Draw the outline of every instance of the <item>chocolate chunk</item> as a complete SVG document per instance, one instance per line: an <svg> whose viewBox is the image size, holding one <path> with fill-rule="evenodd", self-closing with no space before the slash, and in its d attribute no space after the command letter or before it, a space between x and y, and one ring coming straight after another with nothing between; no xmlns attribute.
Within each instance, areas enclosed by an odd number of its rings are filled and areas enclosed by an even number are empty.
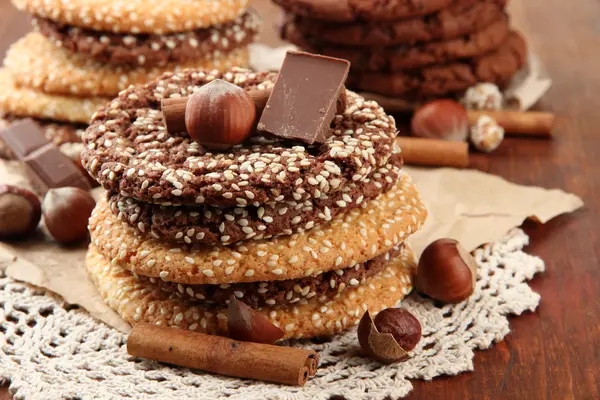
<svg viewBox="0 0 600 400"><path fill-rule="evenodd" d="M34 151L47 144L48 142L40 125L35 122L31 119L26 119L13 123L6 128L0 131L0 138L10 150L15 159L21 160Z"/></svg>
<svg viewBox="0 0 600 400"><path fill-rule="evenodd" d="M51 188L66 187L64 186L77 187L86 190L91 188L90 183L72 161L60 152L54 145L47 143L47 144L31 153L23 159L31 182L38 194L43 195Z"/></svg>
<svg viewBox="0 0 600 400"><path fill-rule="evenodd" d="M342 90L351 64L345 60L301 52L289 51L286 56L269 99L257 126L257 130L287 139L299 140L308 144L322 143L332 134L330 126L336 112L338 99Z"/></svg>

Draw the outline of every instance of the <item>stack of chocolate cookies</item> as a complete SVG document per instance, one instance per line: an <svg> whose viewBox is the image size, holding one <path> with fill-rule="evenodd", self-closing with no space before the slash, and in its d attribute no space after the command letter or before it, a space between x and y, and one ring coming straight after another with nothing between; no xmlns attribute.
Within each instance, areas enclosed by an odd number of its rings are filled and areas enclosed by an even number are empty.
<svg viewBox="0 0 600 400"><path fill-rule="evenodd" d="M395 0L383 2L370 2L351 0L328 2L313 0L273 0L285 10L285 21L282 27L282 37L306 51L347 59L353 64L347 85L358 90L411 101L459 95L478 82L490 82L502 87L525 65L527 52L523 36L510 28L508 17L504 11L506 0Z"/></svg>
<svg viewBox="0 0 600 400"><path fill-rule="evenodd" d="M4 68L0 69L0 115L7 121L28 117L34 118L44 126L47 138L75 159L81 151L80 138L93 113L117 94L131 85L148 81L167 71L192 67L209 69L216 68L226 69L235 66L246 66L248 62L247 44L251 42L258 30L259 20L253 11L247 9L247 0L205 0L194 2L167 0L154 3L137 0L110 0L90 3L86 0L12 0L16 7L32 14L32 21L35 32L30 33L12 45L4 61Z"/></svg>
<svg viewBox="0 0 600 400"><path fill-rule="evenodd" d="M99 202L90 220L91 244L85 266L107 304L132 324L144 322L227 336L227 303L234 297L259 311L283 331L283 338L328 336L357 324L366 309L373 313L395 305L411 290L415 260L405 240L423 225L427 212L409 176L402 172L400 149L395 145L396 129L394 121L380 106L348 90L345 100L347 106L332 118L330 135L321 143L310 144L257 132L240 144L225 150L209 150L192 139L187 133L168 133L160 106L163 99L188 95L217 78L249 91L273 88L277 74L234 69L226 72L187 71L166 74L152 83L127 89L96 113L84 135L83 165L107 191L106 198Z"/></svg>

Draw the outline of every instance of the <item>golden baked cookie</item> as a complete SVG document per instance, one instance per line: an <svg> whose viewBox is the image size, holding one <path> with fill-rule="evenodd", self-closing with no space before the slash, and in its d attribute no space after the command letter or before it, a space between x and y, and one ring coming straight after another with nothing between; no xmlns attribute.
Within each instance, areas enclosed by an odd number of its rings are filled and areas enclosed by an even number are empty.
<svg viewBox="0 0 600 400"><path fill-rule="evenodd" d="M102 31L137 33L161 33L186 31L218 24L234 19L246 9L249 0L162 0L158 1L136 0L12 0L13 4L20 9L41 17L50 19L68 25L72 25Z"/></svg>
<svg viewBox="0 0 600 400"><path fill-rule="evenodd" d="M58 95L50 95L25 87L16 87L11 72L5 68L0 68L0 114L5 115L10 115L14 117L32 117L40 119L46 119L58 121L87 124L93 114L97 109L110 101L110 98L98 97L83 98Z"/></svg>
<svg viewBox="0 0 600 400"><path fill-rule="evenodd" d="M177 71L188 68L203 69L228 69L235 66L244 67L248 65L248 52L246 48L237 49L225 55L214 53L203 59L178 63L169 63L164 66L141 68L109 65L100 63L85 55L71 53L58 47L40 33L29 33L10 47L4 60L5 66L14 72L15 83L19 86L31 87L46 93L85 96L107 96L114 97L121 91L132 85L143 83L152 80L167 71Z"/></svg>
<svg viewBox="0 0 600 400"><path fill-rule="evenodd" d="M412 290L412 278L416 265L414 257L410 249L406 248L400 256L390 261L383 271L369 279L366 283L344 292L327 303L321 303L315 300L302 305L274 308L264 307L259 309L270 321L284 330L285 335L282 339L331 336L357 324L367 309L373 315L385 308L394 306ZM117 264L109 263L92 244L87 254L86 265L89 274L107 305L117 311L123 319L132 324L144 322L165 326L170 326L212 334L227 335L227 319L226 308L206 308L162 291L157 284L141 279Z"/></svg>
<svg viewBox="0 0 600 400"><path fill-rule="evenodd" d="M368 202L361 207L336 216L329 224L300 233L266 240L242 242L229 246L211 246L168 244L155 239L115 217L104 200L100 201L93 213L89 224L92 241L100 253L114 264L118 264L136 274L184 284L217 284L295 279L331 270L349 267L364 262L389 251L421 227L425 220L427 212L410 177L405 174L391 190Z"/></svg>

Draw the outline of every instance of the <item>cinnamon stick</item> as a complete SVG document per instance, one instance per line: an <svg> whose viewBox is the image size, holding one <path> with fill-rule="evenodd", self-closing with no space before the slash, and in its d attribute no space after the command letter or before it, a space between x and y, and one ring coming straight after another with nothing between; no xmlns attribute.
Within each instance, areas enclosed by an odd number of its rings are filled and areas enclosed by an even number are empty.
<svg viewBox="0 0 600 400"><path fill-rule="evenodd" d="M130 332L127 344L127 350L130 355L228 376L275 382L283 384L302 386L306 383L309 377L315 374L318 364L318 354L311 350L280 346L238 341L223 337L204 334L182 329L177 329L147 324L136 324Z"/></svg>
<svg viewBox="0 0 600 400"><path fill-rule="evenodd" d="M457 142L440 140L409 137L398 137L396 140L402 151L402 155L403 159L406 164L431 166L464 168L469 165L468 143L464 142Z"/></svg>
<svg viewBox="0 0 600 400"><path fill-rule="evenodd" d="M494 119L500 126L504 128L506 134L543 137L550 137L555 119L555 115L547 112L530 112L508 111L481 111L469 110L467 115L472 126L476 123L480 116L487 115Z"/></svg>
<svg viewBox="0 0 600 400"><path fill-rule="evenodd" d="M185 113L189 97L180 97L176 98L161 99L161 107L166 126L167 132L186 132L185 117ZM248 95L253 99L256 109L256 118L259 119L263 109L264 109L273 89L271 87L264 89L254 89L247 91ZM347 97L345 87L341 92L337 102L337 113L340 114L345 111L347 104Z"/></svg>

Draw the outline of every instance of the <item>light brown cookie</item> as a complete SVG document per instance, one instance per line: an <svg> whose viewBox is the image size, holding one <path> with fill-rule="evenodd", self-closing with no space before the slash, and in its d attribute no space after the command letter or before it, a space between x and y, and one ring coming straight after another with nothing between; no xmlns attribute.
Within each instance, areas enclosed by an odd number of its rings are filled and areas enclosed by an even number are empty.
<svg viewBox="0 0 600 400"><path fill-rule="evenodd" d="M404 174L398 184L388 192L358 208L337 216L327 225L301 233L267 240L242 242L227 247L211 246L170 245L156 240L116 218L110 210L105 200L100 201L93 213L89 225L92 241L101 254L113 263L117 263L137 274L185 284L216 284L296 279L335 269L345 268L371 259L390 250L420 228L425 220L427 212L410 177Z"/></svg>
<svg viewBox="0 0 600 400"><path fill-rule="evenodd" d="M121 91L133 85L147 82L159 76L166 71L178 71L186 68L207 69L226 69L236 66L248 66L248 52L246 48L241 48L225 55L215 53L207 55L207 58L175 64L171 63L161 67L138 68L119 66L112 66L98 62L85 55L73 54L66 50L57 47L48 39L39 33L29 33L10 47L4 60L5 66L14 71L18 71L14 75L15 83L19 86L31 87L46 93L85 96L115 96Z"/></svg>
<svg viewBox="0 0 600 400"><path fill-rule="evenodd" d="M61 23L102 31L106 31L138 33L155 33L178 32L207 27L225 22L234 19L246 9L248 0L162 0L153 2L145 0L12 0L13 4L20 9L41 17L51 19Z"/></svg>
<svg viewBox="0 0 600 400"><path fill-rule="evenodd" d="M279 308L263 308L257 309L262 313L274 324L284 330L284 339L293 338L326 337L338 333L357 324L366 310L374 315L383 309L397 305L412 289L412 277L417 264L412 253L407 247L399 258L391 260L386 269L369 279L366 283L344 292L326 304L315 301L302 305ZM152 323L157 325L170 326L212 334L227 335L227 312L226 308L208 309L166 293L156 284L142 280L117 264L111 264L98 252L94 246L90 246L86 260L86 268L106 304L118 312L122 318L133 325L140 322Z"/></svg>
<svg viewBox="0 0 600 400"><path fill-rule="evenodd" d="M95 111L100 107L110 101L110 98L98 97L83 98L58 95L50 95L25 87L16 87L11 72L5 68L0 68L0 114L23 118L30 117L41 119L48 119L58 121L87 124Z"/></svg>

